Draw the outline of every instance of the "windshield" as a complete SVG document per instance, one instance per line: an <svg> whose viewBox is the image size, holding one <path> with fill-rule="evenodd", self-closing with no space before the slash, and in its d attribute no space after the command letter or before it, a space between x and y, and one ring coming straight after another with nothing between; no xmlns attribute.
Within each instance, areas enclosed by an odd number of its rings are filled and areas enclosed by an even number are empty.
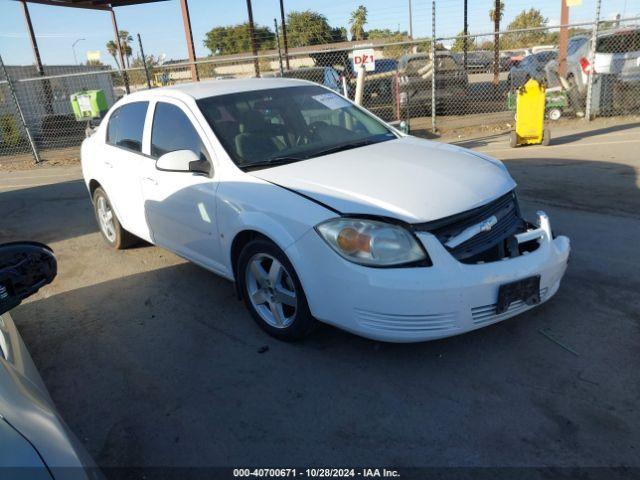
<svg viewBox="0 0 640 480"><path fill-rule="evenodd" d="M252 91L211 97L198 100L199 107L218 138L234 162L243 169L254 168L303 160L330 153L397 138L395 134L382 123L359 109L340 96L324 88L315 86L298 86L273 89Z"/></svg>

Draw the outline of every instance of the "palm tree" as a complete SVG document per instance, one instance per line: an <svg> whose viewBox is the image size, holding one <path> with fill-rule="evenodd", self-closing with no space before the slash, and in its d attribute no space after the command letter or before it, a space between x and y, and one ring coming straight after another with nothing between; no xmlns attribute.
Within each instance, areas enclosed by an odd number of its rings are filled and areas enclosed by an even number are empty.
<svg viewBox="0 0 640 480"><path fill-rule="evenodd" d="M123 54L126 59L127 69L130 65L129 60L132 54L132 50L130 45L133 41L133 37L129 33L128 31L122 30L119 32L120 42Z"/></svg>
<svg viewBox="0 0 640 480"><path fill-rule="evenodd" d="M499 81L499 40L500 22L504 14L504 3L500 0L495 0L495 9L489 9L489 15L490 19L494 24L494 77L493 81L494 85L498 85Z"/></svg>
<svg viewBox="0 0 640 480"><path fill-rule="evenodd" d="M352 36L352 40L363 40L365 37L364 26L367 22L367 9L361 4L356 10L352 12L349 21L350 27L350 31Z"/></svg>
<svg viewBox="0 0 640 480"><path fill-rule="evenodd" d="M113 57L117 67L121 70L121 67L118 60L118 50L117 45L113 40L106 42L106 47L109 54Z"/></svg>

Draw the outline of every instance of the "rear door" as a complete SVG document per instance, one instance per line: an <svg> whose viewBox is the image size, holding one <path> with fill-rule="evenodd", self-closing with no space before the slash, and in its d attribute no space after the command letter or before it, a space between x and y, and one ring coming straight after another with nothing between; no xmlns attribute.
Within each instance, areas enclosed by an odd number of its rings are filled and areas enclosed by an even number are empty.
<svg viewBox="0 0 640 480"><path fill-rule="evenodd" d="M145 240L150 240L149 231L145 218L142 194L139 183L139 173L145 164L153 162L142 153L143 135L148 102L129 102L119 107L110 115L107 127L105 153L102 157L106 174L103 180L103 186L108 196L120 222L126 230Z"/></svg>
<svg viewBox="0 0 640 480"><path fill-rule="evenodd" d="M140 178L144 201L146 217L153 238L153 242L212 270L223 273L223 267L216 218L216 198L217 178L205 133L197 119L185 104L174 99L166 98L156 102L148 116L150 125L147 131L150 137L147 148L152 161L146 164ZM209 165L210 175L190 172L173 172L156 170L155 161L164 154L179 150L192 150Z"/></svg>

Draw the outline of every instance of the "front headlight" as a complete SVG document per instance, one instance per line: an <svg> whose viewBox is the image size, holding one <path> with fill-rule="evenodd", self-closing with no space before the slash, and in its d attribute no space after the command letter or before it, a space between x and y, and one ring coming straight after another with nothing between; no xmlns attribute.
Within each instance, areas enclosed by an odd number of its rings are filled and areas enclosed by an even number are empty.
<svg viewBox="0 0 640 480"><path fill-rule="evenodd" d="M324 222L316 226L317 231L330 247L347 260L360 264L370 266L395 266L423 261L427 261L429 257L417 240L409 231L400 226L373 220L352 218L336 218Z"/></svg>

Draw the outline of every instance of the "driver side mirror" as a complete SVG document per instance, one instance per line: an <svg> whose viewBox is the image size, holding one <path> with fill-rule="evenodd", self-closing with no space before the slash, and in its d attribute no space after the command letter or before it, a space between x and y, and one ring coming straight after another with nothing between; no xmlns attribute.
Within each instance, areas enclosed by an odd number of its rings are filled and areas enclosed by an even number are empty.
<svg viewBox="0 0 640 480"><path fill-rule="evenodd" d="M191 150L177 150L160 156L156 162L156 168L161 171L178 172L188 172L208 174L210 173L210 163L205 159L201 159L197 153Z"/></svg>
<svg viewBox="0 0 640 480"><path fill-rule="evenodd" d="M22 300L34 294L43 286L51 283L57 274L57 262L52 250L46 245L35 242L15 242L0 245L0 314L5 313L20 304Z"/></svg>

